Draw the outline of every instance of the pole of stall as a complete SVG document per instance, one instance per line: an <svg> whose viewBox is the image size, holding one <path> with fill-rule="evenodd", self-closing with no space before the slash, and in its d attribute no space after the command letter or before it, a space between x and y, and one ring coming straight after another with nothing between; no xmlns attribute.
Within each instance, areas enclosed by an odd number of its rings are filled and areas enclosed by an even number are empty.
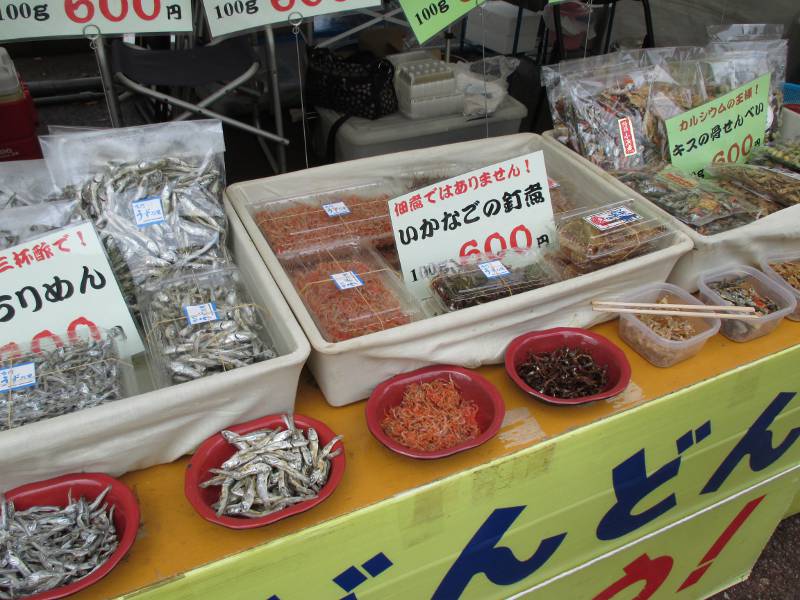
<svg viewBox="0 0 800 600"><path fill-rule="evenodd" d="M276 133L279 137L284 138L284 131L280 93L278 85L278 72L276 54L276 46L272 26L268 25L265 28L266 42L265 46L266 64L269 70L270 80L270 85L272 94ZM287 169L286 151L284 145L278 146L278 160L281 172L285 173Z"/></svg>
<svg viewBox="0 0 800 600"><path fill-rule="evenodd" d="M117 128L122 126L122 121L118 99L114 91L114 86L104 38L99 34L90 36L90 43L95 53L97 61L104 93L106 98L110 119L112 127Z"/></svg>

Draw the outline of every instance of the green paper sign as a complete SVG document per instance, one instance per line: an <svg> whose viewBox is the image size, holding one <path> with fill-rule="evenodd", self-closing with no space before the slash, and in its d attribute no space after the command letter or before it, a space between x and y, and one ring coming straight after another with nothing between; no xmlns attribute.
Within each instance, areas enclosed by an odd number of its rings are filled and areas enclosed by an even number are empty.
<svg viewBox="0 0 800 600"><path fill-rule="evenodd" d="M769 109L770 75L766 74L724 95L666 121L667 133L672 164L682 170L702 177L704 168L711 163L744 162L751 151L763 143Z"/></svg>
<svg viewBox="0 0 800 600"><path fill-rule="evenodd" d="M484 0L400 0L400 4L419 44L423 43L448 26L461 18L473 9L482 4Z"/></svg>

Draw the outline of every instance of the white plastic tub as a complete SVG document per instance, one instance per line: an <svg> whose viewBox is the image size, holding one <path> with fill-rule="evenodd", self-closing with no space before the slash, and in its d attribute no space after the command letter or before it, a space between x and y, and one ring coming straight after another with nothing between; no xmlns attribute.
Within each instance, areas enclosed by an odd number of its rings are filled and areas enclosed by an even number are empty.
<svg viewBox="0 0 800 600"><path fill-rule="evenodd" d="M560 326L587 327L613 317L591 311L591 299L621 293L634 286L665 279L679 257L692 247L687 237L677 233L671 246L591 274L492 302L337 343L326 342L290 280L251 216L251 206L312 190L362 182L365 175L390 180L397 172L412 171L422 165L441 162L442 158L475 160L479 157L486 164L544 149L548 174L588 206L602 197L608 202L625 199L625 195L619 188L596 177L580 157L566 157L544 146L540 136L531 133L395 154L317 168L233 185L225 191L251 235L255 244L305 331L313 348L309 366L328 402L337 407L366 398L378 383L394 375L435 363L449 363L471 367L502 362L506 346L514 337L529 330ZM636 206L648 214L649 210L639 201Z"/></svg>
<svg viewBox="0 0 800 600"><path fill-rule="evenodd" d="M280 355L276 358L167 388L151 391L111 403L28 425L0 433L0 490L70 472L101 471L115 476L133 470L170 462L195 449L203 440L224 427L265 415L293 410L300 372L310 352L309 344L234 211L226 204L226 211L230 224L230 244L245 285L256 303L264 307L271 318L269 324L270 333Z"/></svg>
<svg viewBox="0 0 800 600"><path fill-rule="evenodd" d="M727 302L717 293L708 286L713 283L738 278L743 278L755 289L757 293L770 299L777 305L778 310L754 320L725 319L720 329L721 333L733 341L744 342L769 334L777 327L783 318L793 313L798 304L792 294L783 286L756 269L742 265L731 267L725 268L700 274L698 281L700 297L706 304L713 305L732 304Z"/></svg>
<svg viewBox="0 0 800 600"><path fill-rule="evenodd" d="M679 260L670 276L668 281L691 292L698 291L698 275L703 272L737 264L758 264L760 256L800 251L800 205L785 208L768 216L733 230L709 236L701 235L678 219L663 210L598 167L586 161L593 172L606 181L624 188L628 196L642 200L651 206L653 211L669 221L673 227L688 236L693 241L694 251L686 254ZM542 135L550 147L561 153L574 156L578 155L555 139L553 131L549 131Z"/></svg>
<svg viewBox="0 0 800 600"><path fill-rule="evenodd" d="M639 354L655 366L662 367L669 367L692 357L700 351L708 339L720 330L720 319L708 317L686 317L697 333L687 340L671 340L658 334L645 324L635 314L621 313L619 323L619 336ZM703 306L703 304L683 289L671 284L664 283L644 286L620 297L618 301L631 302L658 303L665 297L671 303L687 304Z"/></svg>
<svg viewBox="0 0 800 600"><path fill-rule="evenodd" d="M800 262L800 250L794 252L770 255L760 258L759 263L761 269L765 274L784 286L789 291L793 294L798 304L794 312L786 317L791 320L800 321L800 290L793 287L779 274L775 270L772 265L776 263L787 262Z"/></svg>

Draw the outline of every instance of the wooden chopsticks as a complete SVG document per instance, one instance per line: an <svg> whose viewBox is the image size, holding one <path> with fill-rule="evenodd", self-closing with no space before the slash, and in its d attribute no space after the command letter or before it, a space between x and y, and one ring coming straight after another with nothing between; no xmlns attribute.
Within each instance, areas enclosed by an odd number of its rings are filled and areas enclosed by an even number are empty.
<svg viewBox="0 0 800 600"><path fill-rule="evenodd" d="M591 303L594 311L603 312L645 314L651 314L667 316L703 317L725 319L744 319L749 320L763 318L755 314L755 309L751 307L742 307L727 305L697 305L654 303L619 302L595 300Z"/></svg>

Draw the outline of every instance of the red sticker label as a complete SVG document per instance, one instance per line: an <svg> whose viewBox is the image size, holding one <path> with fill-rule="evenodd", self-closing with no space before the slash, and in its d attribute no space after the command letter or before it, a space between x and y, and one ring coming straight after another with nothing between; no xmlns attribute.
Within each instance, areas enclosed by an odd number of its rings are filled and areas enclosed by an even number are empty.
<svg viewBox="0 0 800 600"><path fill-rule="evenodd" d="M637 154L637 150L632 122L629 116L618 120L620 134L620 138L622 142L625 157Z"/></svg>

